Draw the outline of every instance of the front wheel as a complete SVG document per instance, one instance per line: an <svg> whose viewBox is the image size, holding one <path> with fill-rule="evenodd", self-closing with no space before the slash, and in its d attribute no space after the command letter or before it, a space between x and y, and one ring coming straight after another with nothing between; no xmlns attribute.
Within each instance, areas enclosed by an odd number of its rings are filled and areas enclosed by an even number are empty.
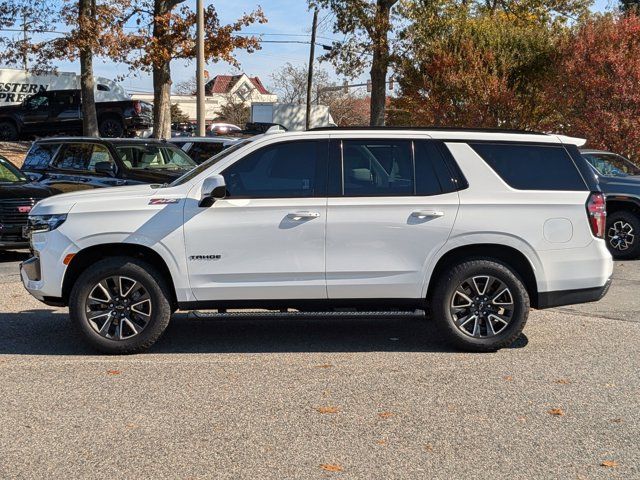
<svg viewBox="0 0 640 480"><path fill-rule="evenodd" d="M106 138L120 138L124 136L125 130L121 120L117 118L113 117L108 117L100 121L99 128L99 132L101 137Z"/></svg>
<svg viewBox="0 0 640 480"><path fill-rule="evenodd" d="M136 259L125 257L114 257L97 262L82 273L74 285L70 297L69 308L72 321L89 344L101 352L112 354L124 354L137 353L147 349L156 342L168 325L172 311L168 289L162 277L151 265Z"/></svg>
<svg viewBox="0 0 640 480"><path fill-rule="evenodd" d="M482 352L493 351L510 346L520 335L527 321L530 304L526 288L513 270L502 263L489 259L477 259L465 261L454 266L439 278L432 299L433 317L439 324L446 341L458 348L469 351Z"/></svg>
<svg viewBox="0 0 640 480"><path fill-rule="evenodd" d="M637 215L632 212L623 210L612 213L607 219L607 230L606 239L609 250L614 258L622 260L634 259L640 256L640 219Z"/></svg>
<svg viewBox="0 0 640 480"><path fill-rule="evenodd" d="M10 121L0 121L0 141L17 141L19 138L19 133L18 129L14 123Z"/></svg>

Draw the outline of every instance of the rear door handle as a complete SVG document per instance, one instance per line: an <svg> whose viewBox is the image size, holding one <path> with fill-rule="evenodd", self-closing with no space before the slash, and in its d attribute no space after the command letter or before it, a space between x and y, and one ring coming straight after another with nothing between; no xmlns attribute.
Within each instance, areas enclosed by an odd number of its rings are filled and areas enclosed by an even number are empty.
<svg viewBox="0 0 640 480"><path fill-rule="evenodd" d="M296 221L307 219L319 218L320 217L320 213L318 212L306 211L299 211L295 212L292 212L288 214L288 218L289 217Z"/></svg>
<svg viewBox="0 0 640 480"><path fill-rule="evenodd" d="M445 216L443 211L431 210L420 210L412 212L412 216L420 219L437 217L441 217Z"/></svg>

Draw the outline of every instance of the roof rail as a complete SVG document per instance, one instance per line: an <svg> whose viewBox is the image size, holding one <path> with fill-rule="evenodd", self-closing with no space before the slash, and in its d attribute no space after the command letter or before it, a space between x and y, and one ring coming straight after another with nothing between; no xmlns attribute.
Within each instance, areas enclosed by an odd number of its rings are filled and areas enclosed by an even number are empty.
<svg viewBox="0 0 640 480"><path fill-rule="evenodd" d="M422 126L418 127L410 126L361 126L339 127L330 127L318 127L309 129L309 131L342 131L365 130L370 130L374 131L383 130L381 131L388 130L392 131L397 130L438 131L480 132L495 133L529 134L535 135L548 135L543 132L513 129L489 128L472 128L441 126L434 126L426 127Z"/></svg>

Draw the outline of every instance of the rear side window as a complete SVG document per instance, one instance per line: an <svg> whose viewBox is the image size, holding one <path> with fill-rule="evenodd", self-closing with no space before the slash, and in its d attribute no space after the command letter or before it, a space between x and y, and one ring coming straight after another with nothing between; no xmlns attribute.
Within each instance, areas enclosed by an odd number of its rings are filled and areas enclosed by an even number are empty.
<svg viewBox="0 0 640 480"><path fill-rule="evenodd" d="M555 145L502 144L484 143L470 143L470 145L499 176L511 187L520 190L541 190L584 191L588 189L572 159L563 146Z"/></svg>
<svg viewBox="0 0 640 480"><path fill-rule="evenodd" d="M59 144L39 144L35 143L29 151L24 161L23 170L42 170L47 168L59 147Z"/></svg>
<svg viewBox="0 0 640 480"><path fill-rule="evenodd" d="M95 172L95 166L99 163L109 163L113 164L113 160L107 148L103 145L87 143L88 144L70 144L66 145L61 153L55 161L54 166L59 169L68 170L73 170L87 172Z"/></svg>

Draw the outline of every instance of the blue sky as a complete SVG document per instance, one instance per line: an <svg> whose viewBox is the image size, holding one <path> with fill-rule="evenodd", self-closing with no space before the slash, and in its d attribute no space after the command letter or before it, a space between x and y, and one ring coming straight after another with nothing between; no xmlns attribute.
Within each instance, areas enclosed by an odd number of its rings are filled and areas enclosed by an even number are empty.
<svg viewBox="0 0 640 480"><path fill-rule="evenodd" d="M222 22L227 23L233 21L246 12L252 11L257 5L261 5L269 22L263 25L256 25L246 28L245 32L264 34L263 40L308 40L312 18L305 0L214 0ZM253 54L238 52L237 57L240 62L240 69L250 75L259 77L269 86L271 73L288 62L298 66L308 62L309 46L302 44L276 44L264 43L261 50ZM96 75L111 78L119 76L128 76L122 83L125 88L131 91L152 91L151 78L147 75L129 75L127 66L97 60L94 65ZM191 78L195 72L195 62L189 63L180 61L172 63L172 76L174 83ZM320 23L318 43L331 43L331 39L340 39L331 30L330 20ZM222 62L215 64L209 64L207 68L212 76L237 72L232 66ZM593 10L601 11L615 7L618 0L596 0L593 6ZM79 65L65 62L59 65L60 71L79 71ZM322 66L332 73L332 68L328 63ZM195 0L189 0L190 4L195 4ZM210 0L204 4L211 4Z"/></svg>

